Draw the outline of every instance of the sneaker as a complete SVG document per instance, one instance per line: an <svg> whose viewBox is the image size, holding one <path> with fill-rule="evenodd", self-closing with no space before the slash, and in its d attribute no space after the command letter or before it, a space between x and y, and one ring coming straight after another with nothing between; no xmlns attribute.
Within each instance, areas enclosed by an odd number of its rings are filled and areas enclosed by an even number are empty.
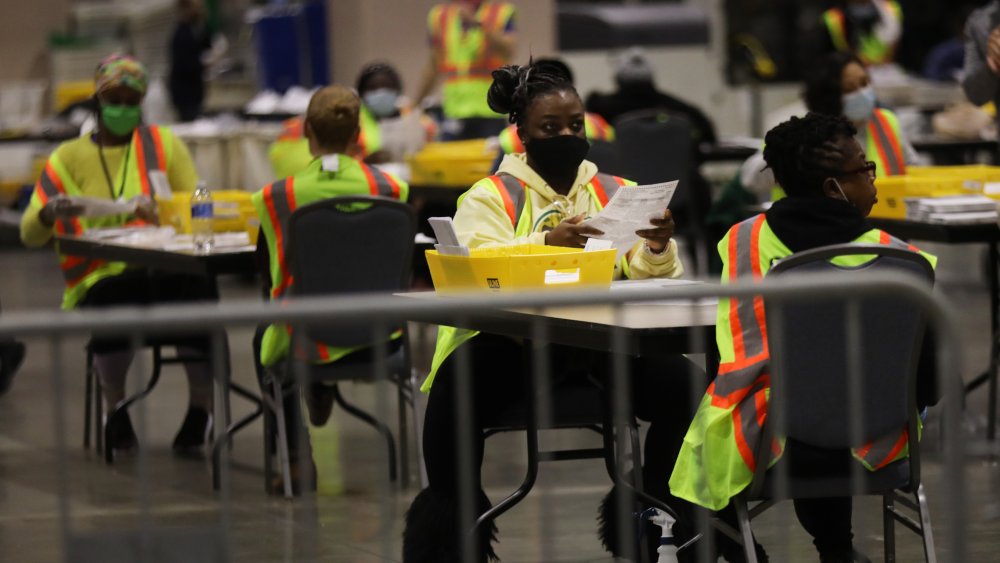
<svg viewBox="0 0 1000 563"><path fill-rule="evenodd" d="M213 416L201 407L189 407L181 427L174 439L172 447L176 454L189 454L199 452L208 440L213 427Z"/></svg>
<svg viewBox="0 0 1000 563"><path fill-rule="evenodd" d="M13 378L23 361L26 353L26 349L23 343L15 341L0 344L0 395L5 394L9 388Z"/></svg>

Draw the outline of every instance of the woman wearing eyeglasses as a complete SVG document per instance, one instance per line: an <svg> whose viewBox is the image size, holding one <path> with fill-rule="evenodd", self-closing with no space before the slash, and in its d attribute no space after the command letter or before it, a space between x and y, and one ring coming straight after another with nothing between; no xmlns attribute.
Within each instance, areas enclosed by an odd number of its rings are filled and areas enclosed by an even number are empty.
<svg viewBox="0 0 1000 563"><path fill-rule="evenodd" d="M798 252L829 245L855 242L892 245L920 252L915 248L870 225L866 218L877 199L875 162L869 161L857 139L855 126L843 117L811 113L803 118L793 118L768 132L763 158L788 196L776 202L766 213L754 216L732 227L717 247L723 263L722 283L733 283L742 277L764 278L775 261ZM710 509L725 512L731 499L749 485L753 477L753 455L762 436L759 421L765 421L769 394L769 361L763 315L757 299L719 300L717 335L720 357L719 373L703 399L687 433L669 483L672 494ZM851 498L795 499L795 512L801 524L813 537L822 563L854 562L851 525ZM868 470L877 470L907 455L891 447L900 437L896 430L870 448L854 451L855 456ZM804 471L830 471L829 449L817 452L807 446L794 449L795 467L808 466ZM923 377L918 385L918 404L924 406L937 402L931 378ZM852 457L844 451L843 464L849 469ZM933 266L937 259L924 253Z"/></svg>

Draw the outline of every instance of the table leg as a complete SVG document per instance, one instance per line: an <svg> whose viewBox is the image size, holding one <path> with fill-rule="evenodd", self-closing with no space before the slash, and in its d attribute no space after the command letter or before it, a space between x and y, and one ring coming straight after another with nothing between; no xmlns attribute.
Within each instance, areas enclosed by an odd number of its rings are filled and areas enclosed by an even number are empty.
<svg viewBox="0 0 1000 563"><path fill-rule="evenodd" d="M996 242L988 243L989 270L988 275L989 286L991 329L991 340L989 366L987 370L969 382L965 384L965 393L969 394L984 384L988 384L987 413L987 427L986 432L988 442L996 439L998 369L1000 365L1000 251Z"/></svg>

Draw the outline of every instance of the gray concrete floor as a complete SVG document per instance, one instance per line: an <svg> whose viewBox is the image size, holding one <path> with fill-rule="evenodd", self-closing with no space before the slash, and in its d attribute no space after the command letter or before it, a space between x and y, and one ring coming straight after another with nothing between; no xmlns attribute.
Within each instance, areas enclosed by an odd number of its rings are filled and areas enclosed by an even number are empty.
<svg viewBox="0 0 1000 563"><path fill-rule="evenodd" d="M130 546L160 554L158 561L207 561L220 552L240 562L304 561L371 562L399 560L403 515L418 486L388 486L384 451L372 431L336 410L331 425L316 437L324 449L320 465L323 493L291 502L264 495L261 457L262 429L258 422L237 436L231 455L230 487L227 494L212 493L206 460L174 458L169 445L185 411L186 385L180 368L168 368L158 389L144 403L145 432L139 429L143 455L126 458L107 468L96 453L82 449L83 338L65 341L57 354L48 341L30 340L28 357L10 392L0 399L0 561L131 561ZM498 522L501 541L496 549L505 562L560 561L611 561L595 537L597 505L610 486L601 464L594 460L543 465L535 492ZM935 409L925 439L925 478L941 556L946 557L951 524L944 504L962 485L969 490L963 537L973 561L996 561L999 536L1000 469L990 459L970 459L962 475L943 475ZM967 251L967 259L948 266L939 289L953 304L965 344L963 376L969 379L986 365L988 350L988 310L984 284L978 281L976 251ZM28 251L8 248L0 252L0 298L5 312L57 308L62 285L52 251ZM798 527L788 502L755 520L755 531L774 561L816 561L808 536ZM522 434L494 436L488 441L484 477L488 495L496 502L519 483L523 466ZM858 547L878 561L883 545L877 499L862 499L855 504L855 531ZM229 332L235 380L254 387L250 356L250 329ZM969 444L983 436L985 391L970 395L966 422ZM58 355L66 372L62 429L57 426L51 361ZM898 561L921 561L920 541L906 530L897 528ZM543 432L544 445L596 447L593 436ZM223 282L223 300L252 299L257 294L253 286L232 278ZM363 405L375 405L375 391L366 385L346 390ZM60 434L68 446L61 456L56 445ZM234 400L237 415L248 407ZM104 551L109 546L126 555Z"/></svg>

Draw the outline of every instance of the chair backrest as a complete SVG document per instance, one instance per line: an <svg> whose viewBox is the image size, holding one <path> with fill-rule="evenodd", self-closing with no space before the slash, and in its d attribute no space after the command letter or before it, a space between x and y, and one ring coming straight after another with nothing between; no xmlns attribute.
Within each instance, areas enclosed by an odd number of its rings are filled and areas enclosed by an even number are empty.
<svg viewBox="0 0 1000 563"><path fill-rule="evenodd" d="M304 206L293 213L289 221L286 254L294 281L291 294L298 296L337 295L360 293L387 293L407 290L409 283L411 261L417 224L413 211L406 203L379 197L337 197ZM306 328L306 335L310 340L330 346L349 347L372 344L373 336L370 330L346 325L332 326L315 325ZM397 327L386 327L390 332Z"/></svg>
<svg viewBox="0 0 1000 563"><path fill-rule="evenodd" d="M906 426L916 411L914 380L925 321L912 300L885 294L852 297L840 294L826 298L788 301L766 300L765 305L771 366L771 398L768 415L783 421L781 430L787 436L810 445L832 449L856 447ZM934 272L927 260L918 253L883 245L847 244L823 247L795 254L775 264L767 275L818 274L847 271L866 272L888 272L911 276L933 285ZM849 255L875 255L872 260L858 267L845 268L830 263L831 258ZM861 372L851 379L852 349ZM852 303L856 304L855 315L851 313Z"/></svg>
<svg viewBox="0 0 1000 563"><path fill-rule="evenodd" d="M618 153L616 144L614 142L593 140L595 141L590 141L590 148L588 152L587 159L594 163L600 172L620 176L628 177L624 170Z"/></svg>
<svg viewBox="0 0 1000 563"><path fill-rule="evenodd" d="M689 209L690 203L691 175L695 160L692 142L692 127L689 120L682 115L660 110L642 110L621 115L614 122L617 151L622 170L621 175L642 184L679 180L678 186L670 205L671 210L677 215L686 217L695 215Z"/></svg>

